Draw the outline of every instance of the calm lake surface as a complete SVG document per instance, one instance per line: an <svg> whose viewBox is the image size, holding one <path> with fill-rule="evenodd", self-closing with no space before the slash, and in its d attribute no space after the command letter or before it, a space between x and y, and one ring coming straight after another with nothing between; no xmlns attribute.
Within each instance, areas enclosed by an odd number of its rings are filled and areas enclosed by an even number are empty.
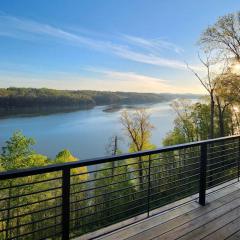
<svg viewBox="0 0 240 240"><path fill-rule="evenodd" d="M124 108L114 112L107 112L103 111L106 107L102 106L89 110L84 110L67 113L59 113L55 114L23 117L12 117L0 119L0 146L3 146L4 142L11 136L14 131L21 130L23 134L36 140L36 144L34 148L37 152L48 156L52 158L61 150L65 148L69 149L76 157L83 159L108 155L106 149L109 144L109 140L112 136L117 135L121 137L119 144L122 151L126 152L128 148L128 142L124 134L120 121L120 115ZM155 127L152 136L152 143L158 146L162 146L162 140L166 133L172 129L175 115L170 105L170 101L165 103L151 104L131 106L130 111L137 107L143 107L147 109L151 115L151 122Z"/></svg>

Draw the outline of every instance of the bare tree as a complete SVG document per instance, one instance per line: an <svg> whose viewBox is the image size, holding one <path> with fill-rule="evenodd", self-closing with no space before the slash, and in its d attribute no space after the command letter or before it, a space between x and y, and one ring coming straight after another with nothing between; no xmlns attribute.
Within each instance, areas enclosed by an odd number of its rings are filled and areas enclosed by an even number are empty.
<svg viewBox="0 0 240 240"><path fill-rule="evenodd" d="M205 54L205 59L204 59L198 54L199 59L203 66L204 66L206 73L207 74L203 77L202 77L192 68L187 64L187 68L193 73L200 82L205 89L208 93L210 98L210 124L209 139L213 138L214 136L214 114L215 102L214 97L215 93L216 83L214 80L216 76L212 71L212 66L215 65L215 62L212 62L211 59L211 52Z"/></svg>
<svg viewBox="0 0 240 240"><path fill-rule="evenodd" d="M119 141L122 140L119 136L115 135L111 137L110 137L107 144L105 150L106 148L106 153L110 155L114 155L113 156L118 154L120 152L119 145Z"/></svg>
<svg viewBox="0 0 240 240"><path fill-rule="evenodd" d="M216 21L216 23L211 26L208 27L202 34L200 38L199 43L206 50L214 51L218 53L218 55L222 55L222 54L226 55L230 58L233 58L240 62L240 11L239 11L235 13L231 13L221 17Z"/></svg>
<svg viewBox="0 0 240 240"><path fill-rule="evenodd" d="M121 122L126 135L129 137L131 150L135 152L144 150L150 147L150 143L151 131L153 129L153 125L150 122L149 117L150 117L146 110L142 109L138 109L133 112L124 111L122 112L120 120ZM138 168L138 175L140 186L141 189L143 186L144 179L143 170L143 161L142 157L139 157L137 162Z"/></svg>
<svg viewBox="0 0 240 240"><path fill-rule="evenodd" d="M123 111L121 115L121 122L126 134L131 140L133 145L132 146L134 151L141 151L149 144L151 135L151 132L154 127L153 126L150 122L149 117L150 119L150 116L145 109L138 109L133 112Z"/></svg>
<svg viewBox="0 0 240 240"><path fill-rule="evenodd" d="M114 136L113 136L109 139L109 143L107 144L106 149L107 154L113 155L114 156L120 153L119 144L119 142L120 138L116 135ZM115 166L115 161L112 161L112 176L114 176L115 170L116 164Z"/></svg>

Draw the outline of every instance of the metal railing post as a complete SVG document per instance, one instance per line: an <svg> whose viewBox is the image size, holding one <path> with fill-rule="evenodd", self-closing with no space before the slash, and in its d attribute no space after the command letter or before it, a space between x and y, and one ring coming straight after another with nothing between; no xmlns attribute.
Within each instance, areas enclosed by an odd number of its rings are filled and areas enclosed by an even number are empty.
<svg viewBox="0 0 240 240"><path fill-rule="evenodd" d="M240 138L238 138L238 143L239 147L238 156L237 164L238 172L237 170L238 177L238 181L239 183L240 174L239 176L240 172Z"/></svg>
<svg viewBox="0 0 240 240"><path fill-rule="evenodd" d="M147 217L149 217L150 213L150 196L151 190L150 192L151 184L151 174L150 176L151 172L151 155L149 155L148 168L148 191L147 206Z"/></svg>
<svg viewBox="0 0 240 240"><path fill-rule="evenodd" d="M70 225L70 169L68 168L64 169L63 168L62 177L62 240L67 240L69 239Z"/></svg>
<svg viewBox="0 0 240 240"><path fill-rule="evenodd" d="M199 191L199 204L203 206L205 206L206 202L206 182L207 160L207 145L208 144L204 143L200 145L200 174Z"/></svg>

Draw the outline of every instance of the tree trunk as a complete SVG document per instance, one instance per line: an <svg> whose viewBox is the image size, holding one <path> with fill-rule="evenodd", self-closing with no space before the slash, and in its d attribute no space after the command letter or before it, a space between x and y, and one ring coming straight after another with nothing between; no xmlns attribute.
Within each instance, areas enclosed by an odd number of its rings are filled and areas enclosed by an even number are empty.
<svg viewBox="0 0 240 240"><path fill-rule="evenodd" d="M215 138L214 137L214 109L215 105L214 100L213 92L211 92L210 99L210 124L209 139Z"/></svg>
<svg viewBox="0 0 240 240"><path fill-rule="evenodd" d="M221 104L218 98L217 100L218 110L218 114L219 130L219 135L220 137L224 137L225 133L224 124L224 109L222 109Z"/></svg>

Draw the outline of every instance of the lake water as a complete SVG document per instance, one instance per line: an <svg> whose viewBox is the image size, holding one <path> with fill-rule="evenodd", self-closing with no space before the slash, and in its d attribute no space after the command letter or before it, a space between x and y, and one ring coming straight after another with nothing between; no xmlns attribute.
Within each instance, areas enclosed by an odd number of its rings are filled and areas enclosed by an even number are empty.
<svg viewBox="0 0 240 240"><path fill-rule="evenodd" d="M124 134L120 121L120 116L121 112L124 108L115 112L108 112L102 111L106 108L102 106L91 109L65 113L61 113L46 115L22 117L13 117L0 119L0 146L3 146L4 142L11 136L14 131L21 130L23 134L29 137L33 137L36 141L36 145L34 148L37 152L48 156L52 158L61 150L65 148L69 149L75 156L81 159L104 156L107 155L106 148L109 144L109 140L112 136L117 135L121 137L119 144L122 151L126 152L128 148L128 142ZM162 140L166 133L172 129L175 116L169 102L164 103L140 105L149 111L151 115L150 121L155 127L152 136L152 143L158 146L162 146ZM134 109L134 106L131 107L130 111Z"/></svg>

